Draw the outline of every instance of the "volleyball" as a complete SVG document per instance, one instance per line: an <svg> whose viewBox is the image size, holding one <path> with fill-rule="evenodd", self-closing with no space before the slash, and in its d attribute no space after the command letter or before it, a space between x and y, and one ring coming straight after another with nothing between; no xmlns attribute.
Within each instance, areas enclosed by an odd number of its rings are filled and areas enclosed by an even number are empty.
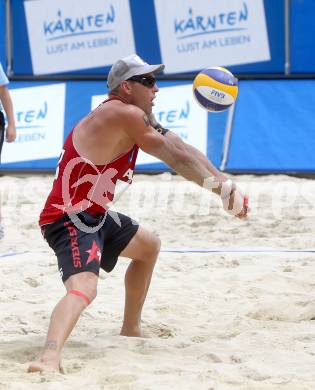
<svg viewBox="0 0 315 390"><path fill-rule="evenodd" d="M228 70L222 67L209 67L198 73L195 78L193 84L193 93L200 106L211 112L220 112L229 108L236 100L238 93L238 79Z"/></svg>

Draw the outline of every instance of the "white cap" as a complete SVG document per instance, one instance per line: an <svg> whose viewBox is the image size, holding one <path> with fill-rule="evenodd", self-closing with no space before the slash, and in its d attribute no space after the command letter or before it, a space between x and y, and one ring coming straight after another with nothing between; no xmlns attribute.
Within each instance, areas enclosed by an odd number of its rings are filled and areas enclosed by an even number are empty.
<svg viewBox="0 0 315 390"><path fill-rule="evenodd" d="M146 74L151 73L156 73L162 71L166 66L162 64L151 65L145 62L136 54L132 54L119 60L113 64L109 72L107 80L107 85L111 90L119 86L120 82L128 79L133 76Z"/></svg>

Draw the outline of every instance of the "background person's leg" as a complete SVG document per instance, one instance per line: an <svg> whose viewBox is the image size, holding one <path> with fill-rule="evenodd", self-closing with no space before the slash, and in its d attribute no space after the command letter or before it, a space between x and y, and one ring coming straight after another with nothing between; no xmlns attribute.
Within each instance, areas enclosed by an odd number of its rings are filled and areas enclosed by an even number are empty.
<svg viewBox="0 0 315 390"><path fill-rule="evenodd" d="M141 315L142 309L151 280L152 274L160 249L160 239L151 233L140 227L139 227L138 231L120 255L121 256L131 258L132 260L126 272L125 279L125 306L123 323L121 331L121 335L138 337L142 336L141 327Z"/></svg>

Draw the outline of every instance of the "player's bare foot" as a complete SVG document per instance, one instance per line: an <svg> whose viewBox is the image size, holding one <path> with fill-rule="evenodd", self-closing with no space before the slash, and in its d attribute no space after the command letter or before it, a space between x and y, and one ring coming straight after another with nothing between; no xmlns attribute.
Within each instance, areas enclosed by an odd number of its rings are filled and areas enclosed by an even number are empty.
<svg viewBox="0 0 315 390"><path fill-rule="evenodd" d="M134 337L145 337L145 336L140 327L125 327L123 326L120 333L121 336Z"/></svg>
<svg viewBox="0 0 315 390"><path fill-rule="evenodd" d="M30 364L27 372L29 373L38 372L58 372L63 374L64 372L59 363L52 362L39 360L37 360Z"/></svg>

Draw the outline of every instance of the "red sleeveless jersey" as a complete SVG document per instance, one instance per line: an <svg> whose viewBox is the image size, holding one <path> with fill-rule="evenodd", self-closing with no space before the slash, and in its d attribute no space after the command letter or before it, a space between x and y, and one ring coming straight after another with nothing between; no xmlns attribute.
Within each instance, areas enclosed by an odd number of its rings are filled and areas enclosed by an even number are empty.
<svg viewBox="0 0 315 390"><path fill-rule="evenodd" d="M93 215L97 215L106 212L114 198L131 184L139 147L135 145L126 153L118 157L105 165L95 165L87 159L80 156L73 145L72 137L74 128L68 136L65 142L58 164L52 190L40 215L39 224L43 225L52 223L57 220L65 213L69 213L85 211ZM103 102L103 104L111 100L120 98L114 97Z"/></svg>

